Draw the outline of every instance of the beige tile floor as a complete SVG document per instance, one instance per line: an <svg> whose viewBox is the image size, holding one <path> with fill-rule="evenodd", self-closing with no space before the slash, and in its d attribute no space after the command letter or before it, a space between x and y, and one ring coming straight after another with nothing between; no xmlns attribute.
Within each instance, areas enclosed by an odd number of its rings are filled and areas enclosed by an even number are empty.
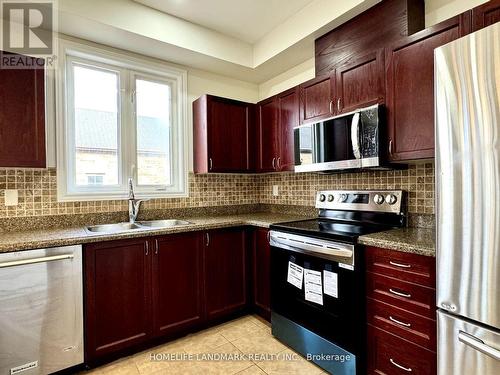
<svg viewBox="0 0 500 375"><path fill-rule="evenodd" d="M304 359L272 336L269 324L257 316L249 315L193 334L106 365L84 373L81 375L108 374L124 375L199 374L207 375L218 374L261 375L265 374L276 375L284 375L303 374L312 375L325 373L320 368ZM155 360L150 359L152 354L156 355ZM206 360L209 356L213 360Z"/></svg>

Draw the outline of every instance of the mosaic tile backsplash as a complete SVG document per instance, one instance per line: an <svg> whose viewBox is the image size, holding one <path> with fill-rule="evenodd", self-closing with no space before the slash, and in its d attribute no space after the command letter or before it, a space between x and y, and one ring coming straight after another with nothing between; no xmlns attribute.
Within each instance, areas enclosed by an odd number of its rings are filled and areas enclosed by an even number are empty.
<svg viewBox="0 0 500 375"><path fill-rule="evenodd" d="M280 204L304 206L314 206L315 192L321 189L401 189L408 192L408 213L430 214L434 213L434 164L428 163L409 166L408 170L380 171L326 175L307 173L295 173L239 175L228 174L206 175L189 174L189 198L154 199L144 204L143 209L159 209L256 204ZM112 201L57 202L56 169L41 170L27 169L0 169L0 218L17 217L126 211L128 207L126 200ZM16 206L6 207L4 203L4 189L18 189L20 203ZM272 185L279 185L279 197L272 196Z"/></svg>

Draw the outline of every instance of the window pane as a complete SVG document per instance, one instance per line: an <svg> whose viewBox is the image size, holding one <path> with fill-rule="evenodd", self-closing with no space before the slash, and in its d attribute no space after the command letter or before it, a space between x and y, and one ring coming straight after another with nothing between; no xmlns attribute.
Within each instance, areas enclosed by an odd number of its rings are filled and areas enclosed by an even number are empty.
<svg viewBox="0 0 500 375"><path fill-rule="evenodd" d="M171 126L170 119L171 103L170 86L166 84L137 79L136 84L137 158L138 185L169 185L171 181L170 156L170 148Z"/></svg>
<svg viewBox="0 0 500 375"><path fill-rule="evenodd" d="M74 66L74 93L75 135L76 185L118 185L118 85L119 79L118 74L110 72L79 66ZM89 176L100 176L97 179Z"/></svg>

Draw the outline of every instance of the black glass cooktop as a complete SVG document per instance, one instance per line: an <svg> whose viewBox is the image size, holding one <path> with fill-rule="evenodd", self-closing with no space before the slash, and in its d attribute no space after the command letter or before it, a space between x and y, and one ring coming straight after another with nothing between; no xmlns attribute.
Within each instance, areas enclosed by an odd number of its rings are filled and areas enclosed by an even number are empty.
<svg viewBox="0 0 500 375"><path fill-rule="evenodd" d="M352 243L356 243L359 236L386 230L391 229L387 225L351 223L341 222L329 219L323 219L315 219L282 223L271 225L271 229L279 230L294 233L307 235L320 238L327 238L345 241Z"/></svg>

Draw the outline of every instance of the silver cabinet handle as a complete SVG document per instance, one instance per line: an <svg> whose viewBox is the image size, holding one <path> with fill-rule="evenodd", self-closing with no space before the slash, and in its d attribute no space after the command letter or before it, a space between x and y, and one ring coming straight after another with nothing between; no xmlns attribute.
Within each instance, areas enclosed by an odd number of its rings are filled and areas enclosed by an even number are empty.
<svg viewBox="0 0 500 375"><path fill-rule="evenodd" d="M390 264L397 267L404 268L411 268L412 266L407 264L397 263L398 262L389 261Z"/></svg>
<svg viewBox="0 0 500 375"><path fill-rule="evenodd" d="M149 252L149 243L150 242L146 241L145 246L145 255L148 256Z"/></svg>
<svg viewBox="0 0 500 375"><path fill-rule="evenodd" d="M500 350L492 347L486 344L480 339L472 335L462 331L459 331L458 338L459 341L469 346L478 351L495 359L495 360L500 361Z"/></svg>
<svg viewBox="0 0 500 375"><path fill-rule="evenodd" d="M155 239L155 254L156 256L159 252L159 244L158 239Z"/></svg>
<svg viewBox="0 0 500 375"><path fill-rule="evenodd" d="M409 323L405 323L392 317L393 316L389 316L389 320L390 320L395 323L402 326L407 327L411 327L411 324Z"/></svg>
<svg viewBox="0 0 500 375"><path fill-rule="evenodd" d="M213 168L213 162L212 158L209 158L209 170L212 170Z"/></svg>
<svg viewBox="0 0 500 375"><path fill-rule="evenodd" d="M69 259L73 259L75 255L71 254L60 254L62 255L57 255L35 258L21 260L17 260L0 263L0 268L4 268L17 266L33 264L60 260Z"/></svg>
<svg viewBox="0 0 500 375"><path fill-rule="evenodd" d="M277 160L277 169L280 169L280 159L282 158L278 157Z"/></svg>
<svg viewBox="0 0 500 375"><path fill-rule="evenodd" d="M210 237L208 231L206 234L206 246L208 247L210 243Z"/></svg>
<svg viewBox="0 0 500 375"><path fill-rule="evenodd" d="M389 141L389 154L392 155L393 151L393 142L391 138Z"/></svg>
<svg viewBox="0 0 500 375"><path fill-rule="evenodd" d="M407 298L411 298L411 294L402 292L399 292L391 288L390 287L389 292L395 295Z"/></svg>
<svg viewBox="0 0 500 375"><path fill-rule="evenodd" d="M329 103L329 109L330 113L333 113L333 101L332 99Z"/></svg>
<svg viewBox="0 0 500 375"><path fill-rule="evenodd" d="M337 101L337 110L339 114L340 112L341 98L338 98Z"/></svg>
<svg viewBox="0 0 500 375"><path fill-rule="evenodd" d="M276 162L276 158L273 158L272 161L272 167L275 171L276 168L276 164L275 166Z"/></svg>
<svg viewBox="0 0 500 375"><path fill-rule="evenodd" d="M405 367L401 365L396 362L391 358L390 359L391 364L392 364L398 368L403 370L407 372L412 372L412 369L410 368Z"/></svg>
<svg viewBox="0 0 500 375"><path fill-rule="evenodd" d="M270 231L268 231L267 234L267 240L269 244L270 242Z"/></svg>

